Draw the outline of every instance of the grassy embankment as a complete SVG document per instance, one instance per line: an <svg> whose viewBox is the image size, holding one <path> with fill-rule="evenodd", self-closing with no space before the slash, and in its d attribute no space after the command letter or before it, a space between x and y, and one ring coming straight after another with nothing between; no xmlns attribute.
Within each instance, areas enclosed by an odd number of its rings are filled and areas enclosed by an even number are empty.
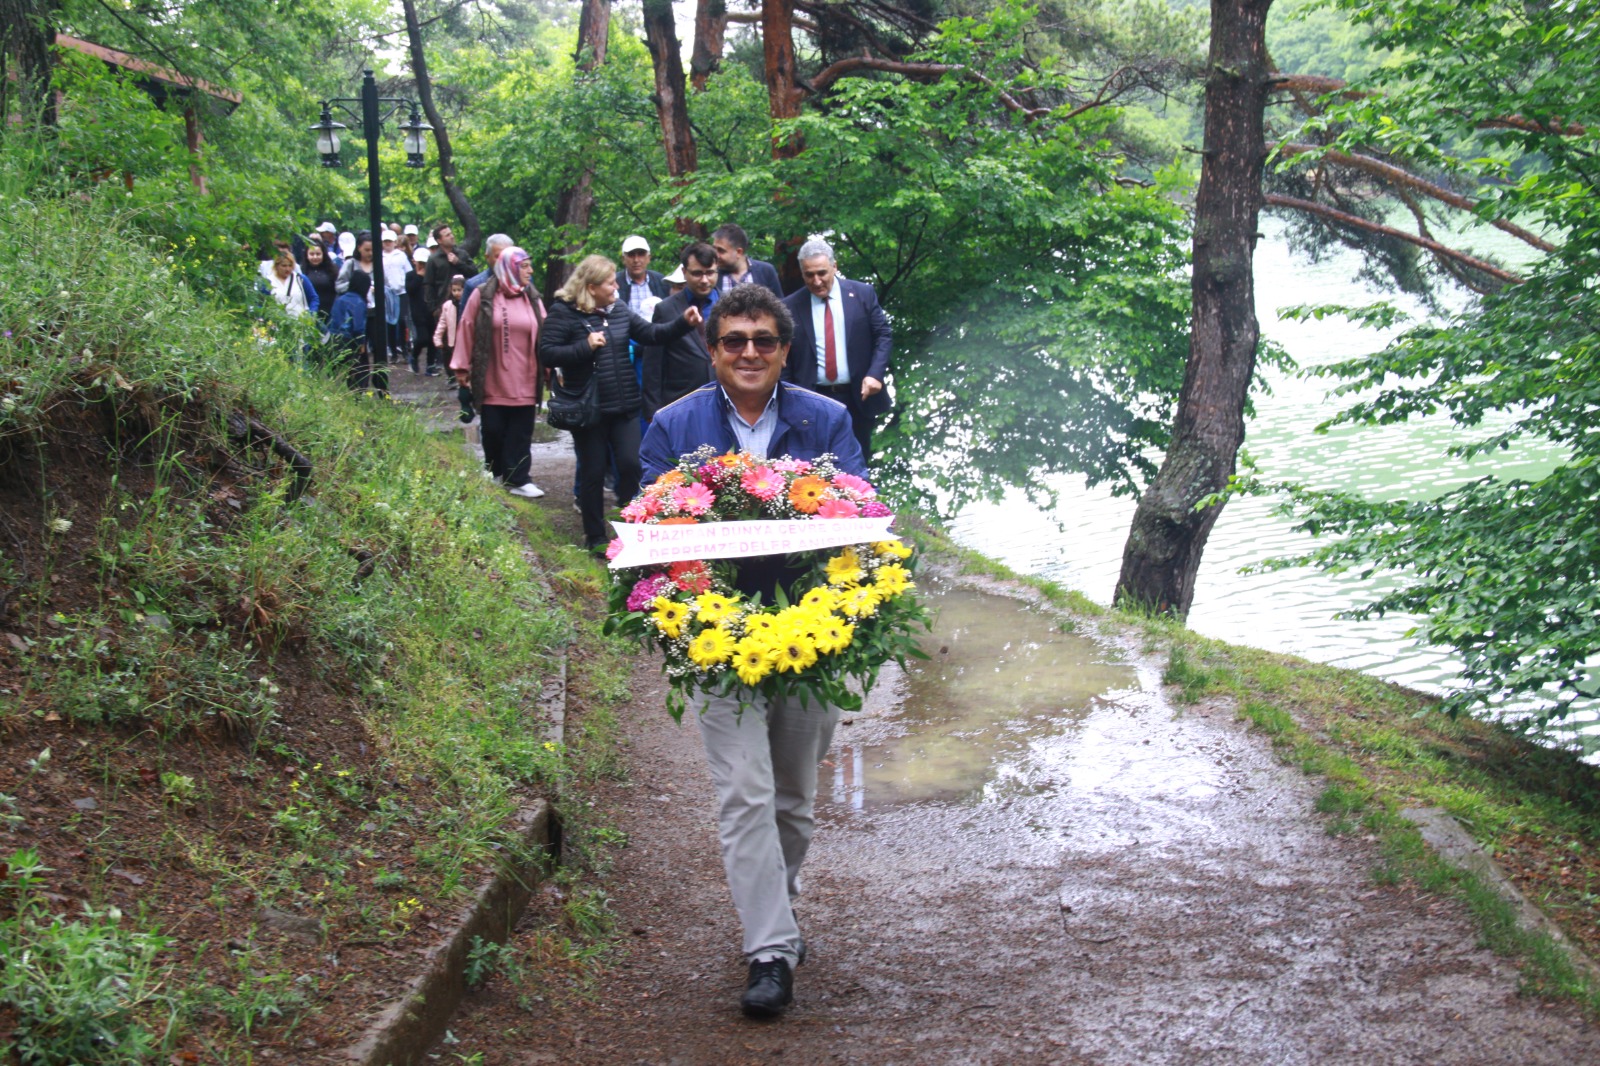
<svg viewBox="0 0 1600 1066"><path fill-rule="evenodd" d="M33 200L0 182L8 238L0 244L0 958L0 1033L26 1062L134 1062L175 1053L185 1061L250 1061L259 1047L338 1047L414 968L414 960L511 842L512 816L538 796L616 766L607 701L619 698L617 657L580 605L598 585L594 562L553 535L537 511L492 488L466 459L383 398L351 396L334 376L304 364L298 339L253 329L247 317L186 292L163 253L108 207L80 197ZM568 754L546 737L537 701L563 659L571 663ZM567 886L571 928L603 928L603 899ZM569 819L566 845L580 859L603 847L606 835ZM311 464L303 494L295 476L296 452Z"/></svg>
<svg viewBox="0 0 1600 1066"><path fill-rule="evenodd" d="M1579 1000L1592 1013L1600 1013L1600 992L1548 935L1519 929L1514 909L1478 877L1444 862L1424 843L1415 825L1397 813L1406 807L1437 806L1452 814L1534 903L1592 958L1600 957L1600 770L1487 723L1438 713L1434 698L1349 670L1315 664L1289 656L1207 639L1173 622L1108 609L1052 582L1018 575L988 558L958 547L938 533L918 532L923 548L956 561L963 569L1029 584L1066 612L1141 633L1150 651L1169 655L1164 679L1182 705L1217 696L1231 701L1239 718L1270 737L1280 758L1323 782L1316 808L1327 816L1329 834L1368 834L1378 841L1383 860L1371 872L1380 884L1408 884L1461 901L1476 921L1485 945L1519 961L1527 993Z"/></svg>

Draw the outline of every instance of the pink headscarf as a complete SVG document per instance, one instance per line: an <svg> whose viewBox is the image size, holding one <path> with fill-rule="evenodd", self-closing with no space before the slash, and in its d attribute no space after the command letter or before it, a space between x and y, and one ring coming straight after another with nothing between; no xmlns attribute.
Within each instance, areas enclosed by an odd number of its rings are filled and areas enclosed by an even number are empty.
<svg viewBox="0 0 1600 1066"><path fill-rule="evenodd" d="M510 296L518 296L523 293L524 287L520 274L520 265L530 260L531 256L521 248L513 245L503 250L494 265L494 274L499 288Z"/></svg>

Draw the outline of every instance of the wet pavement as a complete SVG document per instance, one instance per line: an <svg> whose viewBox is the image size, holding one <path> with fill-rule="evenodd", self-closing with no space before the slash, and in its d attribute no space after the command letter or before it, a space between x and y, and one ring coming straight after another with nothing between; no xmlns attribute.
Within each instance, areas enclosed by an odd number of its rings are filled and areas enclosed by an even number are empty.
<svg viewBox="0 0 1600 1066"><path fill-rule="evenodd" d="M1519 997L1515 966L1479 947L1471 921L1451 900L1373 882L1374 845L1329 834L1313 808L1318 782L1277 763L1265 738L1248 734L1226 706L1174 707L1159 689L1158 666L1133 645L1065 633L1054 616L997 588L923 582L940 617L926 663L884 680L864 711L842 724L820 777L819 820L799 910L811 957L797 973L797 1005L777 1023L747 1022L736 1010L745 967L716 848L714 809L696 730L666 717L656 663L637 662L634 701L619 712L628 741L629 780L600 790L601 809L629 838L605 884L622 931L621 942L592 986L543 988L529 1011L505 991L478 996L455 1022L452 1055L484 1054L483 1063L723 1064L747 1062L937 1064L1449 1063L1600 1063L1600 1032L1572 1006ZM570 515L560 447L535 448L535 478L556 491L536 505Z"/></svg>

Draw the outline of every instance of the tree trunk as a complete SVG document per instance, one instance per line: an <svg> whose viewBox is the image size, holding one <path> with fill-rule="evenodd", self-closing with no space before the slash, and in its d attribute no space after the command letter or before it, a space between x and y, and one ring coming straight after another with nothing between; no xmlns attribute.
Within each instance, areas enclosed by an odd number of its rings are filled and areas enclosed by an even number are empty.
<svg viewBox="0 0 1600 1066"><path fill-rule="evenodd" d="M545 272L546 294L552 294L564 284L572 269L567 260L581 245L575 237L587 230L593 206L593 170L586 167L573 185L563 192L558 202L555 220L558 231L569 235L569 243L549 258ZM579 77L598 68L605 60L609 34L610 0L583 0L580 16L578 39L574 57Z"/></svg>
<svg viewBox="0 0 1600 1066"><path fill-rule="evenodd" d="M470 258L475 258L482 243L481 226L467 196L455 181L456 172L453 160L453 152L446 125L434 102L415 0L402 0L412 67L420 103L428 121L433 127L433 134L438 152L439 171L443 188L462 227L461 249Z"/></svg>
<svg viewBox="0 0 1600 1066"><path fill-rule="evenodd" d="M1207 538L1223 507L1219 503L1196 511L1196 503L1228 486L1244 436L1244 408L1255 368L1259 330L1254 308L1253 256L1263 195L1261 185L1266 151L1263 122L1269 72L1264 39L1265 20L1272 0L1211 0L1211 49L1205 89L1205 148L1195 210L1192 285L1191 347L1169 447L1162 467L1141 498L1129 532L1116 593L1116 601L1186 617L1192 602L1196 575Z"/></svg>
<svg viewBox="0 0 1600 1066"><path fill-rule="evenodd" d="M15 73L17 97L24 122L31 121L36 114L44 126L54 126L57 120L55 96L51 88L52 57L50 49L55 39L56 0L0 0L0 99L5 96L4 79ZM11 116L0 112L0 133L9 128Z"/></svg>
<svg viewBox="0 0 1600 1066"><path fill-rule="evenodd" d="M691 61L691 77L694 91L701 92L705 91L709 75L719 70L723 51L727 12L725 0L697 0L695 31Z"/></svg>
<svg viewBox="0 0 1600 1066"><path fill-rule="evenodd" d="M655 87L655 101L662 131L667 171L674 184L683 185L683 179L697 168L697 148L687 111L685 79L679 41L677 37L671 0L644 0L643 9L647 43L652 59ZM706 237L706 227L696 220L681 217L676 220L677 231L687 236Z"/></svg>
<svg viewBox="0 0 1600 1066"><path fill-rule="evenodd" d="M774 123L799 116L802 96L798 83L793 35L793 0L763 0L762 15L765 73L769 94L769 112ZM775 249L776 265L783 288L788 292L796 291L802 283L796 254L805 237L801 236L778 237ZM774 159L794 158L804 149L803 140L797 136L785 137L773 136L772 149ZM785 193L780 189L775 195L782 197Z"/></svg>

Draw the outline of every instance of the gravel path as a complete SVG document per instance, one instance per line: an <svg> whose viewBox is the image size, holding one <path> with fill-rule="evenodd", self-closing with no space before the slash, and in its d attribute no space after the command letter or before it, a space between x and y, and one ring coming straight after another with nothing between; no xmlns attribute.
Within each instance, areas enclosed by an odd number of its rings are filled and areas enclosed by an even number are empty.
<svg viewBox="0 0 1600 1066"><path fill-rule="evenodd" d="M1373 844L1328 834L1313 807L1317 782L1275 762L1266 740L1246 733L1225 707L1173 707L1138 649L1063 635L1003 589L975 590L929 580L941 617L934 661L911 678L891 678L839 734L823 773L819 817L800 914L812 957L797 973L797 1006L776 1023L747 1022L736 1008L745 969L716 847L714 811L696 729L666 717L656 663L637 660L633 700L621 709L629 779L600 790L597 805L629 838L606 884L623 935L595 981L581 988L547 988L529 1011L503 988L476 996L457 1019L449 1052L494 1064L722 1064L750 1062L915 1064L1576 1063L1600 1062L1600 1031L1571 1007L1518 996L1515 966L1480 948L1470 920L1452 901L1372 881ZM565 439L535 448L535 480L551 494L538 502L563 526L574 523Z"/></svg>

